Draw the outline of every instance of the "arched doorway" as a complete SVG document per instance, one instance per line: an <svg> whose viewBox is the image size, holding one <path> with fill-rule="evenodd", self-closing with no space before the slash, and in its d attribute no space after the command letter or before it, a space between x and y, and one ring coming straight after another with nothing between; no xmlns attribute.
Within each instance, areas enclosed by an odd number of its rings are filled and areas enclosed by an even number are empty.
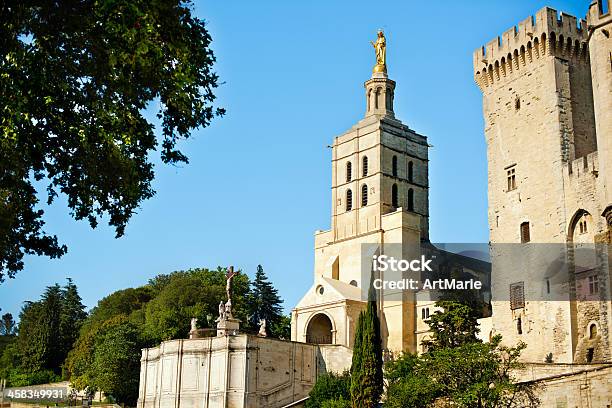
<svg viewBox="0 0 612 408"><path fill-rule="evenodd" d="M332 323L329 317L322 313L318 313L312 317L308 324L306 335L306 342L316 344L332 344L332 332L333 328Z"/></svg>

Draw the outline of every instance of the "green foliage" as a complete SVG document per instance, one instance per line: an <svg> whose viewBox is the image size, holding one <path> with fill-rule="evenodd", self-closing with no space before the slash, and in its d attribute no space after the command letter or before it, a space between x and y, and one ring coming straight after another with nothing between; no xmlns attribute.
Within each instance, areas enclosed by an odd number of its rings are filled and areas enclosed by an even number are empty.
<svg viewBox="0 0 612 408"><path fill-rule="evenodd" d="M94 353L92 363L88 368L89 377L92 381L93 389L103 390L106 394L111 396L116 400L125 403L130 406L135 406L138 396L138 392L141 346L138 328L126 319L119 317L104 327L95 340Z"/></svg>
<svg viewBox="0 0 612 408"><path fill-rule="evenodd" d="M10 385L17 386L38 384L61 379L62 366L69 351L73 345L80 326L86 315L75 285L70 279L65 287L61 287L57 284L46 288L39 301L33 302L26 302L21 310L18 335L2 336L0 351L0 377L7 378Z"/></svg>
<svg viewBox="0 0 612 408"><path fill-rule="evenodd" d="M464 344L478 341L476 336L479 331L478 327L477 316L470 307L458 302L446 300L440 300L436 302L436 306L442 308L443 311L437 310L430 318L427 322L431 330L432 334L431 340L422 342L429 350L456 347Z"/></svg>
<svg viewBox="0 0 612 408"><path fill-rule="evenodd" d="M85 331L91 326L105 321L120 315L130 316L134 313L142 309L146 303L150 301L153 297L153 289L148 285L143 287L125 289L117 291L105 297L99 301L97 306L93 308L84 325Z"/></svg>
<svg viewBox="0 0 612 408"><path fill-rule="evenodd" d="M10 336L16 334L16 324L11 313L5 313L0 319L0 336Z"/></svg>
<svg viewBox="0 0 612 408"><path fill-rule="evenodd" d="M137 390L141 348L154 346L165 340L188 337L191 317L197 317L199 328L213 328L218 314L218 305L221 300L225 300L226 268L211 270L198 268L155 276L143 287L118 291L102 299L92 311L83 325L78 339L68 357L65 366L71 382L78 389L102 390L120 402L131 403ZM246 323L249 312L248 299L252 298L248 276L241 273L233 278L233 315ZM99 370L104 365L122 369L113 371ZM284 316L279 324L289 328L290 322Z"/></svg>
<svg viewBox="0 0 612 408"><path fill-rule="evenodd" d="M356 329L351 370L351 397L353 408L369 408L375 406L379 401L383 391L382 350L382 344L380 332L380 324L376 308L376 300L372 285L370 285L369 296L369 300L366 309L360 313Z"/></svg>
<svg viewBox="0 0 612 408"><path fill-rule="evenodd" d="M432 406L433 401L440 395L439 387L437 383L433 381L425 375L418 375L408 374L387 386L387 397L385 407L396 408L403 408L407 407L418 408L424 408Z"/></svg>
<svg viewBox="0 0 612 408"><path fill-rule="evenodd" d="M26 386L56 382L61 381L61 376L58 375L51 370L41 370L34 372L28 372L18 368L9 371L7 378L7 383L14 387Z"/></svg>
<svg viewBox="0 0 612 408"><path fill-rule="evenodd" d="M226 271L223 267L216 270L194 269L184 272L176 272L168 276L163 276L159 279L155 279L153 285L157 288L154 298L144 307L145 321L144 331L148 339L155 343L165 340L187 337L190 327L190 321L192 317L197 317L199 326L212 328L215 324L214 320L218 314L218 305L221 300L225 300ZM248 314L246 298L249 290L249 278L244 274L239 274L233 278L233 291L232 297L233 316L245 322Z"/></svg>
<svg viewBox="0 0 612 408"><path fill-rule="evenodd" d="M287 336L287 330L286 321L282 313L282 300L279 296L277 290L268 279L261 265L258 265L254 280L251 283L251 290L248 297L248 304L249 322L252 329L257 331L260 319L265 319L268 334L275 338Z"/></svg>
<svg viewBox="0 0 612 408"><path fill-rule="evenodd" d="M529 384L517 384L511 373L523 367L518 358L526 345L520 343L515 347L501 346L501 336L495 336L490 343L482 343L476 338L477 324L467 306L453 301L444 300L436 302L437 306L444 308L444 312L438 312L432 317L433 325L431 325L433 339L428 345L428 351L420 356L406 354L394 361L386 364L385 371L388 382L386 406L393 407L429 407L437 399L442 398L449 401L458 408L487 407L536 407L539 402L535 395L536 386Z"/></svg>
<svg viewBox="0 0 612 408"><path fill-rule="evenodd" d="M305 403L305 408L320 408L324 407L335 408L343 408L350 407L350 379L350 372L345 372L340 375L333 373L327 373L319 377L309 395L310 398Z"/></svg>
<svg viewBox="0 0 612 408"><path fill-rule="evenodd" d="M342 397L338 398L340 399L334 400L326 400L322 402L321 407L322 408L350 408L351 406L351 401Z"/></svg>
<svg viewBox="0 0 612 408"><path fill-rule="evenodd" d="M287 340L291 339L291 317L288 315L282 315L277 323L270 329L272 337Z"/></svg>
<svg viewBox="0 0 612 408"><path fill-rule="evenodd" d="M0 378L8 378L10 373L13 369L19 365L17 347L17 341L16 336L0 336Z"/></svg>
<svg viewBox="0 0 612 408"><path fill-rule="evenodd" d="M78 220L86 219L94 228L102 217L107 217L118 237L123 235L127 223L140 204L154 194L151 184L154 175L150 152L159 149L164 163L188 162L187 157L177 149L177 142L190 136L191 129L208 126L215 116L225 112L212 106L219 77L211 70L215 59L210 47L211 39L203 21L191 15L192 1L159 0L107 1L84 0L79 2L36 0L25 2L1 2L0 49L0 95L4 95L0 115L0 281L23 269L23 254L45 255L53 258L62 256L68 250L44 230L43 212L37 198L45 193L50 204L61 192L66 196L71 215ZM156 139L153 122L148 121L143 111L158 100L158 117L162 134L161 147Z"/></svg>

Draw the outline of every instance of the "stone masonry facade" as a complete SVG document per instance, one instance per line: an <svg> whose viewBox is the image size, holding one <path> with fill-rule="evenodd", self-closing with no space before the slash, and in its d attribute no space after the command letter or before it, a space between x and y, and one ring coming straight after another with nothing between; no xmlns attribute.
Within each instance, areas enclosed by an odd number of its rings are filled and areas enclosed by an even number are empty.
<svg viewBox="0 0 612 408"><path fill-rule="evenodd" d="M580 363L608 362L612 361L610 282L610 246L612 231L612 121L612 61L610 32L612 28L608 0L592 1L585 21L549 8L544 8L476 51L473 56L474 78L482 92L488 165L488 185L490 241L494 244L525 244L524 263L519 267L503 262L503 250L493 261L493 304L492 333L501 333L508 344L524 341L528 345L523 358L533 362ZM562 248L569 268L564 279L557 279L560 272L537 267L542 257L530 256L542 250L547 243L549 248ZM523 307L511 308L508 291L516 284L521 285L525 299ZM578 257L589 247L597 260L585 268L585 260ZM553 290L567 295L549 300L532 294L549 293Z"/></svg>

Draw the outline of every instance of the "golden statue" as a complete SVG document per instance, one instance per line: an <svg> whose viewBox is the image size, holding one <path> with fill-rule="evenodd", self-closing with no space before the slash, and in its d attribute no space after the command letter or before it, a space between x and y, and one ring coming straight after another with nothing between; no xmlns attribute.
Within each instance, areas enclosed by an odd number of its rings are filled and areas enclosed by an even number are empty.
<svg viewBox="0 0 612 408"><path fill-rule="evenodd" d="M375 48L376 58L376 64L373 70L374 73L379 72L386 73L386 40L383 31L379 29L378 36L376 42L371 41L372 46Z"/></svg>

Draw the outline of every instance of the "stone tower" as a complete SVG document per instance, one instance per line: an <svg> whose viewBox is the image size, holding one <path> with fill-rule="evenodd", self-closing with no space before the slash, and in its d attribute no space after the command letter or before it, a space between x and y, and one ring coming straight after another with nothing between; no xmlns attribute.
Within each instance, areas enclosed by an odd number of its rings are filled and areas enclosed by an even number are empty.
<svg viewBox="0 0 612 408"><path fill-rule="evenodd" d="M590 9L587 22L549 8L544 8L475 52L473 57L474 77L483 94L483 108L488 161L488 185L490 242L494 244L493 261L493 332L502 334L506 342L513 344L522 339L528 346L523 355L526 360L537 362L549 361L560 362L609 361L611 320L609 252L610 232L610 179L611 109L610 38L603 33L610 24L609 13L605 16L601 2L594 2ZM590 246L602 260L597 267L577 269L576 245ZM555 259L568 266L562 271L551 266Z"/></svg>
<svg viewBox="0 0 612 408"><path fill-rule="evenodd" d="M417 244L428 239L428 148L427 139L396 119L393 111L395 82L388 78L386 68L375 71L365 85L366 106L365 117L345 133L335 138L332 147L332 177L331 230L315 232L315 259L314 284L292 312L292 340L315 343L333 343L352 347L355 325L359 313L365 306L364 287L370 283L362 278L363 244L374 244L379 251L399 257L406 256L402 251L407 251L410 243ZM401 295L402 299L390 299L387 293L380 293L379 307L382 325L383 347L391 351L416 351L414 295L407 292Z"/></svg>

